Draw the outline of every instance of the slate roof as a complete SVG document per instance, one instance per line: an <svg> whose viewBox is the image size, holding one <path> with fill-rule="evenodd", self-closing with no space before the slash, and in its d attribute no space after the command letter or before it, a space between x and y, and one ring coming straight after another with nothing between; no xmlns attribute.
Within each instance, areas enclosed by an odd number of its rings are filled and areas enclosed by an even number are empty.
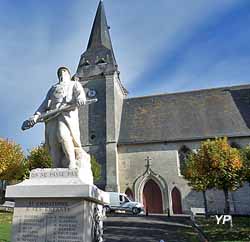
<svg viewBox="0 0 250 242"><path fill-rule="evenodd" d="M105 12L104 5L102 1L100 1L98 7L94 21L92 28L91 33L88 44L87 49L95 49L99 48L104 47L111 50L112 48L112 44L109 32L109 26L108 26Z"/></svg>
<svg viewBox="0 0 250 242"><path fill-rule="evenodd" d="M224 136L233 137L250 136L250 85L243 85L239 86L202 90L179 93L157 95L125 99L124 102L119 140L119 144L175 141L184 140L202 139L212 137L219 137Z"/></svg>

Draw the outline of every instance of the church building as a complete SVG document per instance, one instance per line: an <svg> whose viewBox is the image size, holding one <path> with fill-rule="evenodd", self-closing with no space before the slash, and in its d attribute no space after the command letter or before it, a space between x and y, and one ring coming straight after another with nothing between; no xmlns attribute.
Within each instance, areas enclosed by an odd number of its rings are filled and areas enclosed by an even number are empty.
<svg viewBox="0 0 250 242"><path fill-rule="evenodd" d="M193 191L181 174L181 167L189 151L198 149L201 141L211 138L227 136L232 146L243 147L250 143L250 85L245 85L176 93L137 97L129 97L128 92L120 79L118 65L116 61L103 4L100 0L86 51L81 56L77 70L77 74L84 88L88 98L98 97L98 103L82 107L79 114L80 119L81 141L85 150L96 157L102 168L102 179L96 184L107 191L117 191L125 193L136 201L143 202L148 209L150 213L168 213L175 214L190 213L190 207L203 207L203 199L201 193ZM232 212L239 213L250 213L250 187L246 185L235 192L230 193L230 200ZM223 211L224 205L224 196L222 191L208 191L208 206L210 211L219 212Z"/></svg>

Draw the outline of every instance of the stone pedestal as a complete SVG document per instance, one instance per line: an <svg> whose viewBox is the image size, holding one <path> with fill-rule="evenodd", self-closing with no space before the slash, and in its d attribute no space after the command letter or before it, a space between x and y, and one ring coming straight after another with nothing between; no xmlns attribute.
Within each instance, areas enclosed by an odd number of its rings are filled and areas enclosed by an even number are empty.
<svg viewBox="0 0 250 242"><path fill-rule="evenodd" d="M12 242L85 242L102 241L102 223L100 220L103 205L109 203L109 198L108 194L100 190L94 185L85 184L77 170L63 169L36 169L31 172L30 179L26 180L19 184L7 187L6 197L15 199L15 203L12 233Z"/></svg>

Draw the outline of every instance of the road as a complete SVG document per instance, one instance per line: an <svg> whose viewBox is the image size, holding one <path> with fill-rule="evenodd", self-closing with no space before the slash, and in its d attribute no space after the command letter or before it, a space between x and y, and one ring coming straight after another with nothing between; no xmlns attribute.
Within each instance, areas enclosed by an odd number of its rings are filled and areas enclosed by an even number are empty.
<svg viewBox="0 0 250 242"><path fill-rule="evenodd" d="M170 217L157 215L145 216L116 215L113 215L106 218L104 222L104 241L107 242L158 242L199 242L198 235L196 231L192 227L188 218L178 217Z"/></svg>

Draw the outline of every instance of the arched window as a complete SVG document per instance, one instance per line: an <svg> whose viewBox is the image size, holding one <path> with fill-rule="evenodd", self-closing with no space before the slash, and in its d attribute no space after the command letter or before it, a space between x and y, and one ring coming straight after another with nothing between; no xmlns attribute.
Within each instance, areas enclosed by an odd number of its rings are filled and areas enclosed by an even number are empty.
<svg viewBox="0 0 250 242"><path fill-rule="evenodd" d="M179 157L179 165L180 173L181 175L185 164L185 161L190 153L193 151L186 146L184 145L179 149L178 153Z"/></svg>
<svg viewBox="0 0 250 242"><path fill-rule="evenodd" d="M234 142L230 142L232 143L230 144L232 148L240 149L241 147L238 143L233 141Z"/></svg>
<svg viewBox="0 0 250 242"><path fill-rule="evenodd" d="M130 200L134 201L134 195L131 189L129 188L127 188L125 192L125 193Z"/></svg>
<svg viewBox="0 0 250 242"><path fill-rule="evenodd" d="M176 187L174 187L171 193L172 198L173 214L182 214L182 203L181 194L180 190Z"/></svg>
<svg viewBox="0 0 250 242"><path fill-rule="evenodd" d="M90 65L90 62L87 60L83 59L81 66L84 66L85 67Z"/></svg>
<svg viewBox="0 0 250 242"><path fill-rule="evenodd" d="M105 58L101 58L95 63L98 64L106 64Z"/></svg>

